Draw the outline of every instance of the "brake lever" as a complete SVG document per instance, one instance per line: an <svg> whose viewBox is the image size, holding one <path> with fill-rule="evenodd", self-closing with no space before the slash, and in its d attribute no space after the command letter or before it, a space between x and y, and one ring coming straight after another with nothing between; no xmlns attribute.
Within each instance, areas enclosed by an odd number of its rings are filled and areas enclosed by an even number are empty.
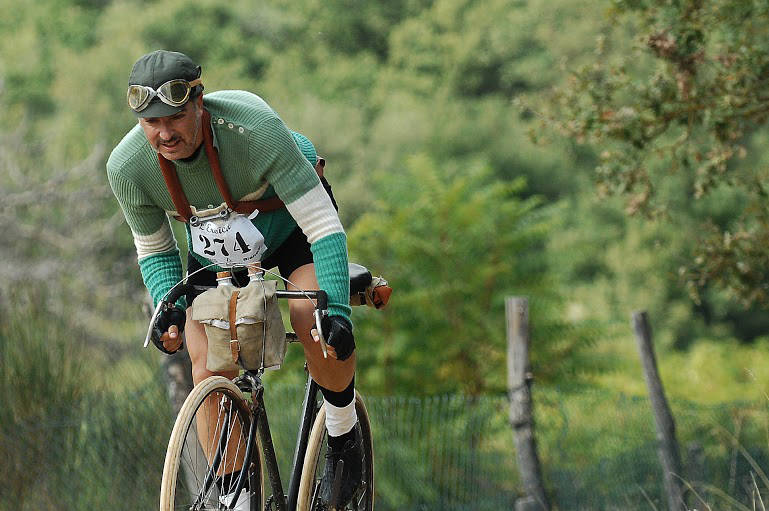
<svg viewBox="0 0 769 511"><path fill-rule="evenodd" d="M162 300L160 300L153 313L150 320L149 325L148 331L143 345L144 348L147 348L151 340L151 338L155 324L155 322L161 310L166 303Z"/></svg>
<svg viewBox="0 0 769 511"><path fill-rule="evenodd" d="M319 341L324 358L328 358L327 346L326 342L325 337L322 330L322 316L326 314L326 311L321 312L317 307L314 312L316 326L317 340Z"/></svg>

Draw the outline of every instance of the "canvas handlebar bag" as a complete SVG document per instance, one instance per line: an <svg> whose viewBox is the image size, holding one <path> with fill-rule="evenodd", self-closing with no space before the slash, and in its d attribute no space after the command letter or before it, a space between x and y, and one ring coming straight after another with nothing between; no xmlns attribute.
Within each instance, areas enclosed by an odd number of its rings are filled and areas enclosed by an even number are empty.
<svg viewBox="0 0 769 511"><path fill-rule="evenodd" d="M210 289L196 297L192 305L192 319L203 323L208 340L208 345L206 367L210 372L233 371L241 369L256 370L280 366L284 358L287 346L285 329L275 293L277 286L277 280L256 280L241 288L222 286Z"/></svg>

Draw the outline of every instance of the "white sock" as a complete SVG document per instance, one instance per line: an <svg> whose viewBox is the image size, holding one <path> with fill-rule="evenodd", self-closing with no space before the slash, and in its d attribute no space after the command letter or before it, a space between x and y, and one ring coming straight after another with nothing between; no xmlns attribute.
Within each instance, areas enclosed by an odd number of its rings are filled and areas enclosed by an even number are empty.
<svg viewBox="0 0 769 511"><path fill-rule="evenodd" d="M329 436L338 437L352 430L357 421L357 416L355 408L355 398L347 405L343 407L338 407L333 405L324 399L326 414L326 425Z"/></svg>

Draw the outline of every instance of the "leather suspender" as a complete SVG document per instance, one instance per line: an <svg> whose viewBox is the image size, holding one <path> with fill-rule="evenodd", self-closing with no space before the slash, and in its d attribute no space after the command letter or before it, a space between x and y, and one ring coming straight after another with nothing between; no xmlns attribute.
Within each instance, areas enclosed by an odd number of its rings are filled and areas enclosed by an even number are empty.
<svg viewBox="0 0 769 511"><path fill-rule="evenodd" d="M158 153L158 158L165 182L178 216L175 216L175 219L188 223L192 215L189 203L183 191L174 165L168 160Z"/></svg>
<svg viewBox="0 0 769 511"><path fill-rule="evenodd" d="M283 208L285 205L280 198L274 197L266 199L247 201L234 201L220 167L218 152L213 144L213 135L210 120L210 113L204 109L202 118L203 130L203 144L216 185L229 208L239 213L248 215L257 209L261 212L268 212ZM175 218L186 223L192 216L190 205L182 188L174 164L158 153L158 161L171 198L178 214ZM324 158L319 158L314 170L322 177L325 163Z"/></svg>

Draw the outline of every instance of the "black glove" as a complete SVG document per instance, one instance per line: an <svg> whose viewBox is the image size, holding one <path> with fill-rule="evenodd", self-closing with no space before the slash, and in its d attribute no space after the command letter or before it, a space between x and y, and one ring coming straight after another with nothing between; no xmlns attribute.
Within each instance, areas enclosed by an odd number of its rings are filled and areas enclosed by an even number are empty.
<svg viewBox="0 0 769 511"><path fill-rule="evenodd" d="M179 350L169 351L165 348L161 339L162 334L168 331L171 325L177 325L180 335L184 330L186 315L185 311L174 305L166 308L162 308L155 321L153 328L151 339L157 348L164 353L168 354L172 354Z"/></svg>
<svg viewBox="0 0 769 511"><path fill-rule="evenodd" d="M338 360L343 361L350 357L355 348L354 336L352 332L352 325L344 318L340 316L324 316L321 321L321 325L327 345L331 346L335 349Z"/></svg>

